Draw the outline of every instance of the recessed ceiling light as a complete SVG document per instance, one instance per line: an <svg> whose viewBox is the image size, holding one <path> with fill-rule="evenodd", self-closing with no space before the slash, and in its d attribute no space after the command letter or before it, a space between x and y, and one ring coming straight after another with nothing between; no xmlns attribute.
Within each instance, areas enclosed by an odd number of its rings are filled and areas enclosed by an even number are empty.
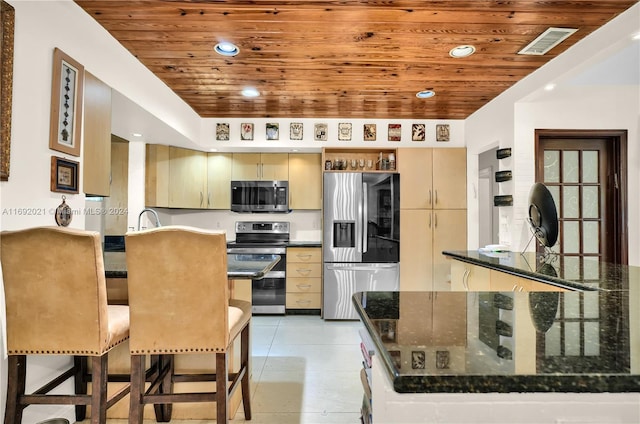
<svg viewBox="0 0 640 424"><path fill-rule="evenodd" d="M426 90L416 93L416 97L419 98L423 99L430 98L434 96L435 96L435 92L431 90Z"/></svg>
<svg viewBox="0 0 640 424"><path fill-rule="evenodd" d="M141 137L144 135L141 133L132 133L131 135L134 137Z"/></svg>
<svg viewBox="0 0 640 424"><path fill-rule="evenodd" d="M449 55L452 57L457 58L462 58L467 57L473 54L476 50L474 46L470 45L462 45L454 48L449 51Z"/></svg>
<svg viewBox="0 0 640 424"><path fill-rule="evenodd" d="M547 91L551 91L555 89L556 85L552 83L547 84L544 88Z"/></svg>
<svg viewBox="0 0 640 424"><path fill-rule="evenodd" d="M640 40L640 33L637 34L632 37L633 40Z"/></svg>
<svg viewBox="0 0 640 424"><path fill-rule="evenodd" d="M236 56L239 52L239 48L235 45L231 43L227 42L222 42L217 44L214 48L215 51L219 54L225 56Z"/></svg>
<svg viewBox="0 0 640 424"><path fill-rule="evenodd" d="M208 151L212 152L216 152L219 150L216 148L212 148Z"/></svg>
<svg viewBox="0 0 640 424"><path fill-rule="evenodd" d="M251 87L247 87L242 90L242 92L241 92L244 97L257 97L261 94L259 92L256 88Z"/></svg>

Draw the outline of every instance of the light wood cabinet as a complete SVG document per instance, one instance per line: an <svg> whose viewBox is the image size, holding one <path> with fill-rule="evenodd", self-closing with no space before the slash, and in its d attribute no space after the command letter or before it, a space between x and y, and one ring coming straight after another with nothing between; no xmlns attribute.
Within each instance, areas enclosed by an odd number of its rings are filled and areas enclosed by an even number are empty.
<svg viewBox="0 0 640 424"><path fill-rule="evenodd" d="M200 209L201 208L206 208L207 170L207 153L175 147L169 147L169 207L190 208Z"/></svg>
<svg viewBox="0 0 640 424"><path fill-rule="evenodd" d="M543 291L569 291L560 287L532 280L514 275L504 272L494 270L490 270L490 291L511 291L520 292Z"/></svg>
<svg viewBox="0 0 640 424"><path fill-rule="evenodd" d="M127 233L128 211L128 172L129 142L118 137L112 134L111 141L111 173L110 196L105 198L105 209L108 213L105 216L105 235L121 235Z"/></svg>
<svg viewBox="0 0 640 424"><path fill-rule="evenodd" d="M432 211L424 209L400 209L400 232L401 236L400 263L401 289L412 291L432 290L433 272L433 240ZM401 191L401 199L404 197ZM401 182L403 177L401 174Z"/></svg>
<svg viewBox="0 0 640 424"><path fill-rule="evenodd" d="M487 291L491 290L490 282L491 283L490 269L455 260L451 261L451 291Z"/></svg>
<svg viewBox="0 0 640 424"><path fill-rule="evenodd" d="M322 175L321 154L298 154L291 153L288 160L289 172L289 205L291 209L298 210L319 210L322 206Z"/></svg>
<svg viewBox="0 0 640 424"><path fill-rule="evenodd" d="M451 261L441 254L445 250L465 250L467 246L466 175L466 148L441 149L419 148L398 149L398 170L400 174L401 244L400 252L401 282L401 290L451 290Z"/></svg>
<svg viewBox="0 0 640 424"><path fill-rule="evenodd" d="M169 207L169 174L170 170L169 163L169 146L164 145L160 145L146 144L145 169L145 205L151 207Z"/></svg>
<svg viewBox="0 0 640 424"><path fill-rule="evenodd" d="M81 168L83 177L83 192L91 195L110 196L111 155L111 119L112 95L110 87L88 72L85 72L83 109L84 107L83 140L83 163Z"/></svg>
<svg viewBox="0 0 640 424"><path fill-rule="evenodd" d="M231 193L232 157L232 153L208 153L207 180L207 209L230 209L231 199Z"/></svg>
<svg viewBox="0 0 640 424"><path fill-rule="evenodd" d="M233 153L232 180L289 180L289 175L288 154L284 153Z"/></svg>
<svg viewBox="0 0 640 424"><path fill-rule="evenodd" d="M286 309L321 309L321 294L322 286L321 275L322 271L321 254L321 248L299 247L287 248L286 289Z"/></svg>

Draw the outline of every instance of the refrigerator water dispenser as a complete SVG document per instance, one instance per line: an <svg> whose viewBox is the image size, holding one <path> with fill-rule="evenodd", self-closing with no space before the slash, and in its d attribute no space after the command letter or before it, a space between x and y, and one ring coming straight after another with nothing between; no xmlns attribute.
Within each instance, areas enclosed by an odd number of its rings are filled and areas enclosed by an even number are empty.
<svg viewBox="0 0 640 424"><path fill-rule="evenodd" d="M347 248L351 248L355 247L355 221L333 221L333 247Z"/></svg>

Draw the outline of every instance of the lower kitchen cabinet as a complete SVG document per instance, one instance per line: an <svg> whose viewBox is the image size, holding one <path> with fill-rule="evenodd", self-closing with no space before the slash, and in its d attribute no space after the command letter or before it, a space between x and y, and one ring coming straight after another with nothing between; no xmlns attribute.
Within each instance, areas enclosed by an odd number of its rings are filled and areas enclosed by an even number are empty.
<svg viewBox="0 0 640 424"><path fill-rule="evenodd" d="M491 290L491 274L489 269L482 267L459 261L452 261L451 266L451 291L487 291Z"/></svg>
<svg viewBox="0 0 640 424"><path fill-rule="evenodd" d="M321 248L299 247L292 247L287 249L286 288L286 309L321 309L322 278Z"/></svg>

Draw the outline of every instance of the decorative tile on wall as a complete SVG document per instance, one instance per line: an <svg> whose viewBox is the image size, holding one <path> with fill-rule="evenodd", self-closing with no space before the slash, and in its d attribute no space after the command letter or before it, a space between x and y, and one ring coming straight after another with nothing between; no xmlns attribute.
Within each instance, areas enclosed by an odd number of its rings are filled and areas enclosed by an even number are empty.
<svg viewBox="0 0 640 424"><path fill-rule="evenodd" d="M449 125L447 124L437 124L436 127L436 141L439 142L446 142L450 141L450 132Z"/></svg>
<svg viewBox="0 0 640 424"><path fill-rule="evenodd" d="M290 123L290 140L303 140L303 123Z"/></svg>
<svg viewBox="0 0 640 424"><path fill-rule="evenodd" d="M364 141L376 141L376 124L364 124L364 133L363 135Z"/></svg>
<svg viewBox="0 0 640 424"><path fill-rule="evenodd" d="M412 141L425 141L425 137L426 133L425 124L413 124L412 127Z"/></svg>
<svg viewBox="0 0 640 424"><path fill-rule="evenodd" d="M401 124L389 124L388 127L388 141L401 141Z"/></svg>
<svg viewBox="0 0 640 424"><path fill-rule="evenodd" d="M277 123L267 123L266 126L266 139L269 140L278 140L279 138L279 124Z"/></svg>
<svg viewBox="0 0 640 424"><path fill-rule="evenodd" d="M241 123L241 140L253 140L254 136L254 124L252 123Z"/></svg>
<svg viewBox="0 0 640 424"><path fill-rule="evenodd" d="M338 140L343 141L351 141L352 135L352 124L350 123L339 123L338 126Z"/></svg>
<svg viewBox="0 0 640 424"><path fill-rule="evenodd" d="M229 124L227 123L217 123L216 126L216 140L219 141L228 141L229 139Z"/></svg>
<svg viewBox="0 0 640 424"><path fill-rule="evenodd" d="M327 141L328 137L328 125L324 123L318 123L320 124L315 124L314 129L314 140L317 141Z"/></svg>

